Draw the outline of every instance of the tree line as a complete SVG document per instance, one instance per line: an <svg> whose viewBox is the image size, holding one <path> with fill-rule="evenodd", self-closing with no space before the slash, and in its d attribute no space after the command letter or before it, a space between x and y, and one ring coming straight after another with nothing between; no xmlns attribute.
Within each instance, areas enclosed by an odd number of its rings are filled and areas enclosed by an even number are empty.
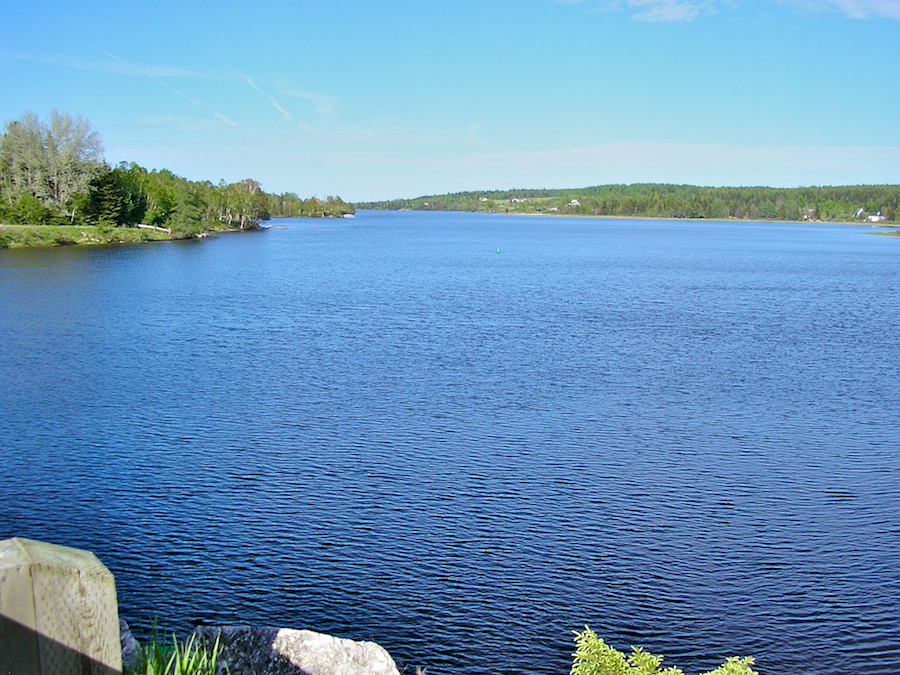
<svg viewBox="0 0 900 675"><path fill-rule="evenodd" d="M623 184L590 187L579 189L476 191L375 202L356 203L356 207L365 209L466 211L576 215L687 218L849 222L860 221L897 223L900 219L900 185L871 185L832 187L779 188L759 187L706 187L660 184Z"/></svg>
<svg viewBox="0 0 900 675"><path fill-rule="evenodd" d="M345 203L340 197L328 196L324 200L313 197L303 199L294 193L284 193L276 195L269 195L270 211L273 217L341 217L345 215L355 213L355 207L351 204Z"/></svg>
<svg viewBox="0 0 900 675"><path fill-rule="evenodd" d="M124 162L112 168L104 160L101 138L84 118L53 110L46 123L31 111L6 124L0 142L0 223L31 225L88 225L106 228L148 225L190 235L210 230L259 228L261 222L273 217L292 216L338 216L355 211L352 206L335 197L302 199L293 193L267 194L258 182L249 178L236 183L192 181L165 170L149 170L134 163Z"/></svg>

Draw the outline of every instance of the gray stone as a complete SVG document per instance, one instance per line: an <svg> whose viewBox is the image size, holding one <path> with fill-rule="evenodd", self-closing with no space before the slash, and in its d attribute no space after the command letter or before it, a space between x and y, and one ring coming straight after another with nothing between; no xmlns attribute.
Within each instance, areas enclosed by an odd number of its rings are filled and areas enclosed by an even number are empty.
<svg viewBox="0 0 900 675"><path fill-rule="evenodd" d="M132 670L136 667L139 659L140 647L138 642L131 633L129 625L124 619L120 618L120 641L122 653L122 666L125 671Z"/></svg>
<svg viewBox="0 0 900 675"><path fill-rule="evenodd" d="M223 673L226 664L230 675L399 675L396 665L386 650L373 642L344 639L308 630L265 627L235 626L212 627L206 626L195 629L195 634L211 646L219 635L221 650L219 673Z"/></svg>

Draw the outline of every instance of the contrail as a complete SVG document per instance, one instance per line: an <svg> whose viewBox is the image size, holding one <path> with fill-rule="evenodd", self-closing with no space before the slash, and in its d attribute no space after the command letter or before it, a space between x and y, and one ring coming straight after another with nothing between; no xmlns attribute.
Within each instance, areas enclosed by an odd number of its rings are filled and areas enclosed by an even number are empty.
<svg viewBox="0 0 900 675"><path fill-rule="evenodd" d="M268 94L255 84L255 82L249 77L237 71L235 71L239 76L245 80L247 84L253 88L258 92L269 99L277 110L280 112L285 120L292 120L291 116L277 101L274 97Z"/></svg>
<svg viewBox="0 0 900 675"><path fill-rule="evenodd" d="M196 106L206 108L222 121L231 126L240 126L236 123L213 109L207 104L199 101L173 87L167 83L157 78L151 74L117 56L92 45L96 50L105 55L118 61L170 90L180 96L186 99Z"/></svg>

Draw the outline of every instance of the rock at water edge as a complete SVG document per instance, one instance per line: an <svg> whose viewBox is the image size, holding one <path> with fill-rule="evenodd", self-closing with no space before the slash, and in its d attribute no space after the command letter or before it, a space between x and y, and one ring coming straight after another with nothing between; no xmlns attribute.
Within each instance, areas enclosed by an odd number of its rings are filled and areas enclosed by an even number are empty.
<svg viewBox="0 0 900 675"><path fill-rule="evenodd" d="M206 626L195 629L195 633L211 647L219 636L221 651L220 664L227 665L230 675L323 675L400 675L395 663L385 649L373 642L344 639L308 630L266 627L236 626L213 627Z"/></svg>

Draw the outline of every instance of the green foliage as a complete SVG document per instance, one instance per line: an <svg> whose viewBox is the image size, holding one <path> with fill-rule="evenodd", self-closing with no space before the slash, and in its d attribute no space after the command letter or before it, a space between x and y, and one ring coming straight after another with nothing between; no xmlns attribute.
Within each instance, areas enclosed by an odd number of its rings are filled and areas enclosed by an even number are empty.
<svg viewBox="0 0 900 675"><path fill-rule="evenodd" d="M35 113L27 112L19 120L7 122L0 146L0 186L7 200L11 204L25 195L33 196L58 215L65 215L71 222L75 216L74 203L78 194L86 194L92 180L102 169L102 148L99 137L86 120L53 110L48 123L44 123Z"/></svg>
<svg viewBox="0 0 900 675"><path fill-rule="evenodd" d="M128 226L144 222L148 204L148 196L145 186L147 170L134 163L123 162L110 171L112 181L121 200L121 207L118 224Z"/></svg>
<svg viewBox="0 0 900 675"><path fill-rule="evenodd" d="M671 667L659 670L663 657L653 655L638 648L633 648L632 655L626 658L625 654L609 646L589 628L585 626L585 631L575 634L576 649L570 675L684 675L680 669Z"/></svg>
<svg viewBox="0 0 900 675"><path fill-rule="evenodd" d="M745 657L741 658L735 657L729 657L723 664L714 670L702 675L759 675L756 671L752 670L751 665L755 662L753 657Z"/></svg>
<svg viewBox="0 0 900 675"><path fill-rule="evenodd" d="M231 227L243 230L258 227L260 220L266 220L270 217L268 207L269 198L267 194L262 191L259 183L251 179L246 179L240 182L228 185L221 185L217 203L217 217Z"/></svg>
<svg viewBox="0 0 900 675"><path fill-rule="evenodd" d="M103 240L116 229L144 224L171 230L170 237L188 237L215 230L240 229L260 229L260 223L274 215L311 216L340 216L355 209L338 198L300 200L293 192L278 196L266 194L258 182L250 178L231 184L190 181L164 169L150 171L134 163L122 163L112 169L103 162L100 138L83 118L53 110L47 124L32 112L25 113L19 120L7 122L0 140L0 223L28 225L74 225L80 227L100 228ZM35 240L41 243L83 243L84 237L66 233L33 238L18 232L4 234L2 246L23 245ZM117 241L132 241L136 237L119 233Z"/></svg>
<svg viewBox="0 0 900 675"><path fill-rule="evenodd" d="M203 185L181 179L177 184L174 194L174 203L169 214L169 219L162 225L183 233L196 234L205 229L209 229L212 224L206 213L206 208L208 204L207 195Z"/></svg>
<svg viewBox="0 0 900 675"><path fill-rule="evenodd" d="M196 635L192 635L187 642L179 643L174 633L171 645L165 645L160 641L155 626L145 645L141 647L135 667L127 671L126 675L215 675L221 650L219 636L211 648L205 642L196 640Z"/></svg>
<svg viewBox="0 0 900 675"><path fill-rule="evenodd" d="M340 217L346 214L355 214L355 206L346 203L339 197L328 196L324 201L314 197L304 200L294 193L284 193L280 195L269 195L270 212L273 217Z"/></svg>
<svg viewBox="0 0 900 675"><path fill-rule="evenodd" d="M119 190L116 174L111 171L104 171L91 181L89 191L83 195L78 195L76 202L76 210L79 224L95 223L99 227L106 229L115 227L121 222L124 205L124 200Z"/></svg>
<svg viewBox="0 0 900 675"><path fill-rule="evenodd" d="M196 635L192 635L188 642L179 646L173 635L173 651L167 671L173 675L215 675L220 651L220 642L218 636L211 649L204 643L196 643Z"/></svg>
<svg viewBox="0 0 900 675"><path fill-rule="evenodd" d="M764 187L724 187L720 188L658 184L633 184L596 186L575 190L523 190L468 192L420 197L413 199L358 203L357 208L402 210L471 211L502 213L537 213L567 215L683 218L813 220L848 222L863 221L879 212L890 222L900 220L900 185L882 185L779 189Z"/></svg>
<svg viewBox="0 0 900 675"><path fill-rule="evenodd" d="M596 633L586 626L584 631L575 633L576 650L573 656L573 664L569 675L684 675L682 670L673 666L660 669L664 657L654 655L639 648L632 647L632 654L627 657L621 652L606 644ZM715 670L702 675L760 675L749 667L755 662L752 657L739 658L731 657Z"/></svg>
<svg viewBox="0 0 900 675"><path fill-rule="evenodd" d="M54 212L35 196L24 192L12 203L6 206L3 213L6 221L10 223L21 224L50 225L56 220Z"/></svg>

